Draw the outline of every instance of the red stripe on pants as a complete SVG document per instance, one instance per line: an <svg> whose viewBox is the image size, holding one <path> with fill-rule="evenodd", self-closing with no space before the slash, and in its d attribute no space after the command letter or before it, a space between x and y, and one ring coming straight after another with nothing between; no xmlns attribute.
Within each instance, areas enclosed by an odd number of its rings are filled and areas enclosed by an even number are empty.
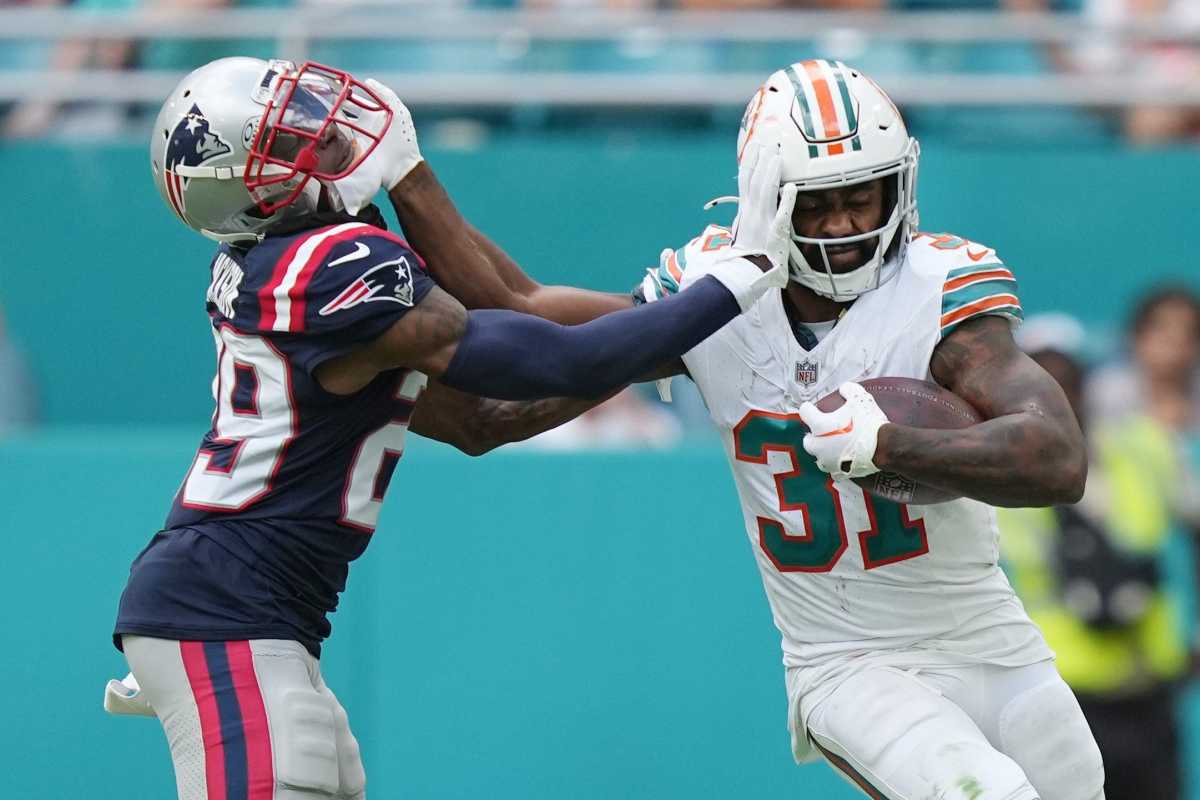
<svg viewBox="0 0 1200 800"><path fill-rule="evenodd" d="M205 657L202 642L186 642L180 642L182 659L199 714L205 758L205 774L208 800L226 800L225 759L220 720L215 696Z"/></svg>

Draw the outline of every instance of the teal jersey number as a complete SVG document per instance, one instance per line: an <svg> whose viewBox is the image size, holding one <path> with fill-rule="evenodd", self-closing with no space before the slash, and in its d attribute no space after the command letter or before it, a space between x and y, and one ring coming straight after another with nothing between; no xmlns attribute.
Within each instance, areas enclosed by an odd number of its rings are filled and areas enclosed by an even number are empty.
<svg viewBox="0 0 1200 800"><path fill-rule="evenodd" d="M802 440L808 429L797 415L751 410L733 430L735 455L740 462L767 464L770 451L785 452L791 459L793 469L774 475L780 511L800 511L806 533L798 535L787 532L779 521L758 516L759 544L780 572L826 572L833 568L848 546L848 536L841 497L830 476L820 470L802 446ZM860 489L869 522L869 528L858 532L865 568L869 569L920 556L929 552L924 522L911 519L906 506L868 495Z"/></svg>

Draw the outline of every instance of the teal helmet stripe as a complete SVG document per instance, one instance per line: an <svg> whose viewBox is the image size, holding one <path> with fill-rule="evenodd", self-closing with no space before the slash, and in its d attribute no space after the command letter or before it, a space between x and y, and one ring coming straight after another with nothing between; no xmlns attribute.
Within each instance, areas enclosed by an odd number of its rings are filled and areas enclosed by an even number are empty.
<svg viewBox="0 0 1200 800"><path fill-rule="evenodd" d="M843 104L848 127L848 133L857 134L858 130L858 121L854 109L854 105L849 93L848 87L844 75L845 65L840 62L827 63L835 77ZM856 138L854 143L859 145L853 149L862 149Z"/></svg>
<svg viewBox="0 0 1200 800"><path fill-rule="evenodd" d="M803 131L807 139L811 141L818 137L815 135L811 111L803 83L798 76L797 70L794 65L785 70L793 86L796 96L796 101L799 105L802 113ZM810 155L816 156L815 147L810 146Z"/></svg>

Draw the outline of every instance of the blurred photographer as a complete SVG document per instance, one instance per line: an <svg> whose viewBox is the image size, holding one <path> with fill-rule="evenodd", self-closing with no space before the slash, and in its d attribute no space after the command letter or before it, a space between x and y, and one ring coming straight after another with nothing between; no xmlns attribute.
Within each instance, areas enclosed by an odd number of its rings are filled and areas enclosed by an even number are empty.
<svg viewBox="0 0 1200 800"><path fill-rule="evenodd" d="M1089 439L1090 467L1084 496L1077 505L1042 509L1001 509L999 520L1004 563L1020 599L1057 654L1058 669L1077 695L1104 757L1107 800L1174 800L1182 796L1181 751L1175 700L1189 667L1189 649L1175 596L1167 585L1161 563L1169 538L1181 526L1196 526L1194 511L1183 502L1192 490L1172 432L1150 414L1128 414L1118 422L1090 425L1082 402L1085 370L1079 355L1085 337L1081 325L1062 314L1031 318L1018 334L1018 343L1062 385Z"/></svg>

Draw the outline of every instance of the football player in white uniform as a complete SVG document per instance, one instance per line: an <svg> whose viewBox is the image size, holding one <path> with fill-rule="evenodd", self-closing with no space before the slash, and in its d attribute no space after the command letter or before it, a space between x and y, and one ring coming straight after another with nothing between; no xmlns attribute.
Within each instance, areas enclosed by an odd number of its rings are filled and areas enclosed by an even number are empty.
<svg viewBox="0 0 1200 800"><path fill-rule="evenodd" d="M780 196L795 194L788 287L764 295L752 309L662 371L687 374L695 381L722 436L741 501L748 536L782 640L794 754L799 762L822 757L870 797L897 800L1093 800L1104 797L1101 758L1077 702L1053 666L1053 655L998 568L994 505L1033 506L1075 502L1083 490L1087 461L1078 425L1058 385L1015 347L1010 330L1022 317L1016 281L991 248L953 235L918 233L915 185L919 151L894 104L869 77L838 62L813 60L794 64L771 75L751 100L738 135L739 191L744 197L759 160L780 154ZM460 218L427 166L423 164L389 191L408 236L427 257L433 276L468 307L498 306L569 319L597 312L595 301L585 310L528 278L503 252ZM919 429L892 424L857 381L882 375L934 380L970 403L985 420L964 430ZM635 301L652 301L694 281L754 221L743 212L730 229L712 225L682 248L667 251L635 292ZM868 495L850 479L887 469L962 497L933 506L903 505ZM848 401L836 412L822 414L812 402L838 390ZM493 264L491 274L477 271L480 253ZM614 295L614 310L629 302Z"/></svg>

